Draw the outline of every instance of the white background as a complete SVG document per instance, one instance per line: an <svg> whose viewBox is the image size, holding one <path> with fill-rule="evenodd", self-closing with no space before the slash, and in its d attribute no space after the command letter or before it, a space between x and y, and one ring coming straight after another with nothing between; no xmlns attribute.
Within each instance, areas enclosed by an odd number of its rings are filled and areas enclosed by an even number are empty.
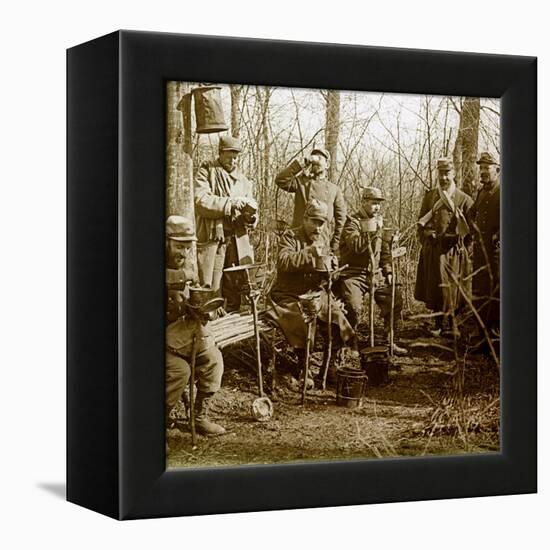
<svg viewBox="0 0 550 550"><path fill-rule="evenodd" d="M539 223L539 309L539 437L539 495L533 495L190 518L177 518L120 523L64 502L65 424L65 48L121 28L204 34L527 55L539 56L539 152L547 150L549 33L543 2L461 1L323 2L172 1L97 1L91 2L3 2L1 19L0 154L1 294L0 461L0 545L4 548L106 548L127 546L133 549L195 546L199 548L367 548L428 548L547 547L549 522L543 507L548 503L548 407L542 396L548 393L548 349L545 345L549 320L547 244L550 237L550 224ZM547 168L539 162L539 212L543 221L548 207Z"/></svg>

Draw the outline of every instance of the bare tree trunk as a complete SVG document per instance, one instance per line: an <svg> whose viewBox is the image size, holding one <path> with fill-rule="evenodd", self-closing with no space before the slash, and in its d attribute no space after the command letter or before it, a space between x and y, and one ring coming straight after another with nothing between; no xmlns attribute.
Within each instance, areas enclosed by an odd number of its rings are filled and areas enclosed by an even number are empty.
<svg viewBox="0 0 550 550"><path fill-rule="evenodd" d="M271 89L265 86L264 91L265 95L263 99L262 114L263 112L262 121L262 129L263 151L262 160L263 164L262 173L262 204L266 212L268 211L267 207L267 194L269 187L269 183L271 178L270 173L270 152L269 129L268 123L269 115L269 104L271 93Z"/></svg>
<svg viewBox="0 0 550 550"><path fill-rule="evenodd" d="M402 174L401 155L400 126L400 121L398 116L397 121L397 132L398 152L399 150L398 157L398 166L399 188L399 199L398 222L398 228L400 232L402 224Z"/></svg>
<svg viewBox="0 0 550 550"><path fill-rule="evenodd" d="M328 90L326 97L326 114L325 137L325 146L331 156L331 161L328 172L328 179L333 182L337 181L337 155L340 121L340 92L336 90Z"/></svg>
<svg viewBox="0 0 550 550"><path fill-rule="evenodd" d="M191 133L191 100L189 83L169 81L167 85L167 131L166 168L167 216L175 214L182 215L194 220L193 171Z"/></svg>
<svg viewBox="0 0 550 550"><path fill-rule="evenodd" d="M480 114L480 98L473 98L467 97L464 101L460 115L460 121L459 128L453 152L453 160L455 169L457 186L470 196L474 195L476 188L476 164L478 149Z"/></svg>
<svg viewBox="0 0 550 550"><path fill-rule="evenodd" d="M427 95L426 97L426 122L427 134L428 156L428 163L429 185L430 189L434 188L433 187L432 162L432 153L431 130L429 113L430 101Z"/></svg>
<svg viewBox="0 0 550 550"><path fill-rule="evenodd" d="M242 86L238 85L230 85L231 99L231 130L232 136L238 138L240 135L240 120L239 107L241 96Z"/></svg>

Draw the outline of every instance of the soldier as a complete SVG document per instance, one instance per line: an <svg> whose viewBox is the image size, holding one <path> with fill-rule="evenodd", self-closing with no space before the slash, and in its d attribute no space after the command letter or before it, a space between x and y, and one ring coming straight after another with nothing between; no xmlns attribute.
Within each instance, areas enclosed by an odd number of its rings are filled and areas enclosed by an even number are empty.
<svg viewBox="0 0 550 550"><path fill-rule="evenodd" d="M480 172L481 187L471 210L469 218L473 227L474 240L473 255L473 269L475 274L473 280L473 293L476 306L488 330L498 330L500 317L499 311L500 249L500 184L499 180L500 168L494 157L489 152L483 152L477 162Z"/></svg>
<svg viewBox="0 0 550 550"><path fill-rule="evenodd" d="M454 179L454 169L451 161L444 158L437 161L438 179L438 186L425 194L420 211L418 223L418 237L422 246L419 259L414 298L425 303L428 309L443 315L436 317L436 335L446 329L451 315L456 312L462 301L457 284L461 285L463 292L470 293L469 277L471 265L464 242L471 232L466 217L473 203L469 196L457 188Z"/></svg>
<svg viewBox="0 0 550 550"><path fill-rule="evenodd" d="M349 322L355 330L363 310L364 295L373 291L372 285L374 280L374 298L381 311L388 342L390 341L391 313L392 278L393 279L390 237L383 229L383 219L380 213L381 205L384 200L380 189L368 186L363 192L360 209L352 216L347 217L342 234L341 243L341 263L349 265L341 274L334 291L344 302ZM402 299L399 287L396 287L394 305L394 326L402 307ZM393 342L393 352L400 355L408 352ZM385 285L379 285L381 277Z"/></svg>
<svg viewBox="0 0 550 550"><path fill-rule="evenodd" d="M292 228L298 228L302 223L304 216L306 205L310 200L315 199L326 204L328 209L328 220L323 229L323 240L326 253L330 247L333 254L338 254L340 237L346 218L346 205L341 190L333 183L327 180L326 175L331 158L329 152L322 148L314 148L309 157L303 162L295 159L277 175L275 181L279 188L295 194Z"/></svg>
<svg viewBox="0 0 550 550"><path fill-rule="evenodd" d="M195 212L197 225L199 276L201 284L219 290L227 302L227 311L239 310L241 300L239 290L235 285L234 276L228 273L223 273L223 268L244 263L252 263L251 252L247 234L257 224L257 204L252 195L252 183L238 170L237 163L241 147L238 139L231 137L221 137L219 141L219 155L217 160L203 163L200 168L195 179ZM243 253L238 247L243 241L247 242L247 252Z"/></svg>
<svg viewBox="0 0 550 550"><path fill-rule="evenodd" d="M307 338L307 327L299 306L299 296L308 292L321 289L323 274L316 270L315 259L322 254L321 240L323 227L328 220L328 209L326 204L314 199L307 202L303 222L298 228L286 231L280 239L277 269L277 277L270 295L270 306L266 312L266 316L280 326L288 342L294 349L298 357L299 367L303 365ZM341 304L335 299L331 299L332 324L338 329L333 329L335 350L349 343L354 338L354 331L345 317ZM328 320L328 296L324 288L321 292L321 309L318 315L319 320L326 324ZM301 373L296 372L297 377Z"/></svg>
<svg viewBox="0 0 550 550"><path fill-rule="evenodd" d="M223 434L226 429L208 419L208 406L212 398L220 388L223 371L223 358L208 327L206 318L202 318L198 312L190 307L188 300L189 295L188 282L195 282L192 266L190 263L192 244L196 240L191 221L181 216L169 216L166 223L167 247L167 316L166 339L166 408L167 426L170 422L169 417L170 412L182 396L191 374L190 366L194 337L197 337L196 372L197 393L195 402L196 420L195 425L198 432L204 435L211 436Z"/></svg>

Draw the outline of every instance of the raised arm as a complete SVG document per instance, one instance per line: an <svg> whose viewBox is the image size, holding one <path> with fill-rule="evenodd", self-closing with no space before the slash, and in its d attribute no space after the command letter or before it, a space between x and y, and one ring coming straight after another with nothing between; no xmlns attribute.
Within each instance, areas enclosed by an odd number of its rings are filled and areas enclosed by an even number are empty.
<svg viewBox="0 0 550 550"><path fill-rule="evenodd" d="M277 175L275 179L276 186L285 191L295 193L298 189L301 182L301 178L300 175L303 170L302 164L296 159L295 159L281 171Z"/></svg>

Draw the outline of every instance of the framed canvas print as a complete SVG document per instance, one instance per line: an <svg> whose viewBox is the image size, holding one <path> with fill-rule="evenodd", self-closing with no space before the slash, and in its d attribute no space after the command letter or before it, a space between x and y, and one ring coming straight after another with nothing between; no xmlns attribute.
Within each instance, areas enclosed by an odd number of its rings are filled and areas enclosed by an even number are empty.
<svg viewBox="0 0 550 550"><path fill-rule="evenodd" d="M121 31L68 50L68 500L120 519L520 493L536 491L536 64L534 58Z"/></svg>

